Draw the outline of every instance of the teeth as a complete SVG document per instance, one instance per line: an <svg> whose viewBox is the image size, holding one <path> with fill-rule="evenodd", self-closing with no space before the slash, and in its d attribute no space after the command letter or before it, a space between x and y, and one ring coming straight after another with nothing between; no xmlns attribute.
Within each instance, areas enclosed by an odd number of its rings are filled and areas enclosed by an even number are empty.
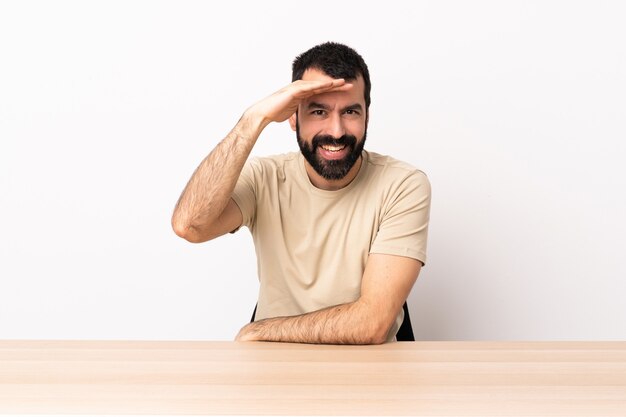
<svg viewBox="0 0 626 417"><path fill-rule="evenodd" d="M337 146L327 145L323 145L322 148L329 151L336 152L341 150L345 148L345 144L344 146Z"/></svg>

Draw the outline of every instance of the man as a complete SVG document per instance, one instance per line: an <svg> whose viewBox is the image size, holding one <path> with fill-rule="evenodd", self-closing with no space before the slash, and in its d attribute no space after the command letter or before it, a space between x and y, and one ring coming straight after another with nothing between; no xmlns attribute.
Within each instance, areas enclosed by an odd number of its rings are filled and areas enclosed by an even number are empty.
<svg viewBox="0 0 626 417"><path fill-rule="evenodd" d="M359 54L347 46L329 42L314 47L297 57L293 64L292 83L248 108L233 129L202 162L189 181L175 208L172 223L175 233L191 242L203 242L247 226L252 233L258 260L260 288L256 320L241 329L236 339L329 344L376 344L393 341L404 316L402 307L426 259L426 245L430 200L430 184L423 173L400 161L363 150L368 123L371 85L367 66ZM295 132L301 152L246 161L261 132L269 123L286 121Z"/></svg>

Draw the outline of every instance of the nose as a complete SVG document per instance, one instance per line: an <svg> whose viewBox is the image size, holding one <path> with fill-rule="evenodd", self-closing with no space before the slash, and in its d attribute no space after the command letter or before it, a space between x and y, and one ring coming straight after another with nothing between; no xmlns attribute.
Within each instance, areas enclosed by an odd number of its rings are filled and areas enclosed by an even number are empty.
<svg viewBox="0 0 626 417"><path fill-rule="evenodd" d="M328 119L327 134L337 139L341 137L345 134L345 129L341 115L334 114Z"/></svg>

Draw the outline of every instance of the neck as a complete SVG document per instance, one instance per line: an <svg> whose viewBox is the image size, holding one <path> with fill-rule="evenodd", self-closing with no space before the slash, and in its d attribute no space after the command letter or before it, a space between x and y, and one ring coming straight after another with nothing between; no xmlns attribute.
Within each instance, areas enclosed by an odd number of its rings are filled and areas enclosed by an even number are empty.
<svg viewBox="0 0 626 417"><path fill-rule="evenodd" d="M328 180L318 174L305 158L304 161L305 169L311 182L315 187L323 190L332 191L340 190L350 184L356 177L360 169L363 158L361 155L354 165L346 175L344 178L337 180Z"/></svg>

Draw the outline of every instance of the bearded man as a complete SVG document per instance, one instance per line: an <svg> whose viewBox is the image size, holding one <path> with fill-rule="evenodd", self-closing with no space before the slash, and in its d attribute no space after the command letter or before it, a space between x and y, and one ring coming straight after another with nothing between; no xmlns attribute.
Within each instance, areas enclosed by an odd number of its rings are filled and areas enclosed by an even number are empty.
<svg viewBox="0 0 626 417"><path fill-rule="evenodd" d="M236 340L340 344L377 344L408 339L398 333L404 322L413 338L405 302L425 262L430 204L430 184L424 172L394 158L364 150L369 114L371 84L367 65L355 50L345 45L329 42L314 47L295 58L292 70L292 83L248 108L233 129L200 164L186 186L175 208L171 224L176 234L191 242L204 242L247 226L252 234L258 260L259 298L252 321L239 331ZM295 132L300 151L276 156L247 159L267 124L286 121Z"/></svg>

